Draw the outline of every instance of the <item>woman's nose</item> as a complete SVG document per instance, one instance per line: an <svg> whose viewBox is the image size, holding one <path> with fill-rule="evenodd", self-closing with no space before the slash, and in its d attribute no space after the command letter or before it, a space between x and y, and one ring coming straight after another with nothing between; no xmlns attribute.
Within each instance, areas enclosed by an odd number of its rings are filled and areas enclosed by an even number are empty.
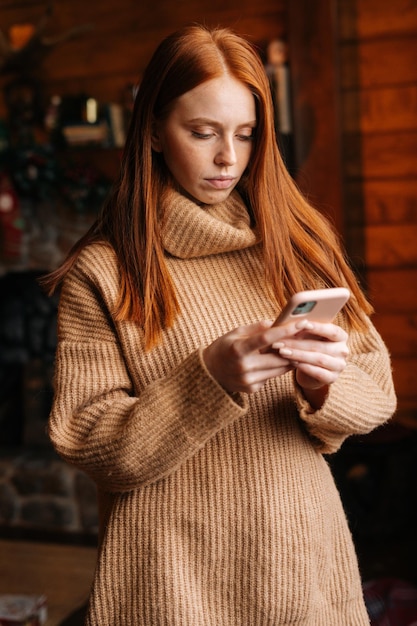
<svg viewBox="0 0 417 626"><path fill-rule="evenodd" d="M219 148L215 158L215 163L219 165L224 165L229 166L235 164L237 160L236 153L234 145L233 140L224 140Z"/></svg>

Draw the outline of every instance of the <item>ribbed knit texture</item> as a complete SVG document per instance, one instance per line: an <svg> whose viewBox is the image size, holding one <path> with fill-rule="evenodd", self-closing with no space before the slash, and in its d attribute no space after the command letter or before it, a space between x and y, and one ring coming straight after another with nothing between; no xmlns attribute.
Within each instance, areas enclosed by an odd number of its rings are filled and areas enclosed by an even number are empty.
<svg viewBox="0 0 417 626"><path fill-rule="evenodd" d="M335 452L350 433L365 433L387 420L396 407L387 349L371 324L367 334L351 333L349 364L331 390L321 411L313 411L294 384L292 373L268 382L262 390L252 395L226 393L209 374L202 359L202 348L234 327L277 316L263 286L261 250L251 229L246 209L236 192L224 204L202 208L175 192L171 193L163 231L168 265L176 286L182 311L173 328L165 330L162 342L150 352L143 351L143 331L134 323L114 323L112 313L118 290L117 261L108 246L96 245L85 249L64 284L60 304L54 404L50 419L50 436L60 455L92 475L99 488L101 520L101 545L89 608L87 626L368 626L356 558L340 499L322 452Z"/></svg>

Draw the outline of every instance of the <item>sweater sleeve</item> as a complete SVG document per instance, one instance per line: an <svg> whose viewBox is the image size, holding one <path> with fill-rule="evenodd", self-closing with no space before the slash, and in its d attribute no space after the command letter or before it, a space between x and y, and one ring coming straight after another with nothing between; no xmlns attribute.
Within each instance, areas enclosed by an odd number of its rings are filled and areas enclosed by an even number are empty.
<svg viewBox="0 0 417 626"><path fill-rule="evenodd" d="M330 386L328 395L320 410L314 411L306 400L297 385L296 395L301 419L305 422L307 429L322 453L332 453L337 451L347 437L356 434L365 434L389 420L396 408L396 396L393 383L390 357L384 342L370 321L367 333L351 332L349 340L350 353L347 366L335 383Z"/></svg>
<svg viewBox="0 0 417 626"><path fill-rule="evenodd" d="M169 474L197 452L217 432L247 412L246 400L241 396L231 398L210 375L203 362L201 350L195 350L165 376L149 384L136 398L113 320L105 303L107 287L100 285L101 292L88 276L78 267L66 279L60 299L58 330L58 344L55 363L54 400L49 420L49 436L56 450L64 459L85 471L106 491L123 492L151 483Z"/></svg>

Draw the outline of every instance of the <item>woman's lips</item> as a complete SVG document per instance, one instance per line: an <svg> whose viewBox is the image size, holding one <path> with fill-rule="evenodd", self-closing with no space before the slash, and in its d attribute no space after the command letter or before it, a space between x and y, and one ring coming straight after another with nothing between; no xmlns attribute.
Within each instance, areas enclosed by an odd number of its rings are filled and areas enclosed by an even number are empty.
<svg viewBox="0 0 417 626"><path fill-rule="evenodd" d="M219 177L215 178L212 178L206 179L208 183L217 189L226 189L233 185L234 181L234 177Z"/></svg>

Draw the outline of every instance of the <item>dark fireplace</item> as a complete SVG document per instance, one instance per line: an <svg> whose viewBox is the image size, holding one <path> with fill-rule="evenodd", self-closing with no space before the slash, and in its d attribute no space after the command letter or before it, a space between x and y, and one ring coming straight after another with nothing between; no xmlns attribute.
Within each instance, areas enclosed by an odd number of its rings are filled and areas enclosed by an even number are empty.
<svg viewBox="0 0 417 626"><path fill-rule="evenodd" d="M52 400L52 382L56 341L57 297L49 298L40 287L39 280L43 273L40 269L9 272L0 277L0 521L0 535L16 534L30 537L34 536L84 539L90 537L94 540L97 529L96 492L94 484L84 473L68 465L57 456L47 437L46 428Z"/></svg>
<svg viewBox="0 0 417 626"><path fill-rule="evenodd" d="M0 278L0 373L1 377L0 394L0 446L43 446L48 445L45 430L52 399L52 374L56 340L56 323L57 297L49 298L42 290L38 281L42 274L40 270L8 272Z"/></svg>

